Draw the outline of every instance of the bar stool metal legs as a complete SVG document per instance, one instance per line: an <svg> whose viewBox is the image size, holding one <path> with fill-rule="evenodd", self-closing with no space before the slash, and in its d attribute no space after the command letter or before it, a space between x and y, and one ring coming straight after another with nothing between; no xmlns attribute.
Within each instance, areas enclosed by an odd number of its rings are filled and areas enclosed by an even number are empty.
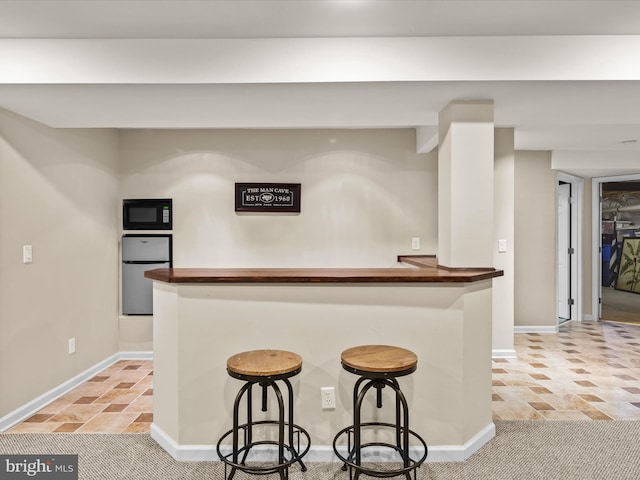
<svg viewBox="0 0 640 480"><path fill-rule="evenodd" d="M300 369L295 369L271 375L247 374L237 369L228 369L229 375L245 381L234 400L232 429L223 434L217 445L218 456L225 464L225 479L232 480L237 470L251 474L262 475L278 473L281 480L288 480L288 468L295 463L299 464L302 471L307 471L302 459L310 447L310 436L304 429L294 423L294 399L292 386L288 378L299 373ZM254 421L252 408L253 385L258 385L261 389L261 411L267 411L269 391L273 393L277 402L277 420L266 420ZM269 446L277 447L276 460L267 460L252 458L252 454L261 454L260 450ZM246 401L246 423L240 424L240 412L243 397ZM231 438L231 452L226 454L221 452L221 443ZM277 382L282 382L285 388L286 402L282 391ZM256 428L264 431L259 440L256 437ZM273 433L272 438L265 434L269 431Z"/></svg>
<svg viewBox="0 0 640 480"><path fill-rule="evenodd" d="M343 354L343 367L348 371L360 375L354 386L353 395L353 424L343 429L335 436L333 444L334 452L344 464L343 470L349 470L349 480L357 480L361 474L382 478L392 477L401 475L410 480L412 470L414 480L417 476L416 470L426 459L428 452L427 444L422 437L410 429L408 404L396 378L411 373L415 370L415 365L395 370L391 368L380 369L371 367L364 369L354 367L357 363L345 363ZM368 393L374 388L377 408L382 408L382 392L385 387L394 391L395 403L395 423L362 421L362 404ZM400 467L383 468L363 465L363 450L374 449L391 451ZM363 432L368 429L389 430L394 439L393 441L363 441ZM410 456L410 440L425 450L418 460ZM337 445L345 435L347 440L347 455L341 454ZM384 347L392 350L397 347Z"/></svg>

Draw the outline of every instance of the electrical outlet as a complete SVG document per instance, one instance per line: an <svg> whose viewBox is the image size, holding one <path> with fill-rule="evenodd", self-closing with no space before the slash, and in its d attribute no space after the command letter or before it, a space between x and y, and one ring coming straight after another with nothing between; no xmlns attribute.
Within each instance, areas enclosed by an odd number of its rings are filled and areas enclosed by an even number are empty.
<svg viewBox="0 0 640 480"><path fill-rule="evenodd" d="M420 250L420 237L412 237L412 250Z"/></svg>
<svg viewBox="0 0 640 480"><path fill-rule="evenodd" d="M501 239L499 240L498 241L498 251L499 253L503 253L507 252L507 240Z"/></svg>
<svg viewBox="0 0 640 480"><path fill-rule="evenodd" d="M68 354L71 354L75 353L76 349L76 340L74 336L73 338L72 338L68 340Z"/></svg>
<svg viewBox="0 0 640 480"><path fill-rule="evenodd" d="M321 404L323 410L330 409L336 409L335 398L335 391L334 387L322 387L321 390Z"/></svg>

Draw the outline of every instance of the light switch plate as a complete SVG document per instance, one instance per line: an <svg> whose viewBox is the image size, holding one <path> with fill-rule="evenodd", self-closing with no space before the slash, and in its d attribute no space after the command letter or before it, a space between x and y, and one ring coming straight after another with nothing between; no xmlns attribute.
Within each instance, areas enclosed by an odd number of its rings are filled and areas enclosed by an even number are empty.
<svg viewBox="0 0 640 480"><path fill-rule="evenodd" d="M498 252L501 253L505 253L507 250L507 241L503 239L499 240L498 241Z"/></svg>
<svg viewBox="0 0 640 480"><path fill-rule="evenodd" d="M32 246L30 245L24 245L23 248L23 263L27 264L28 263L32 263L33 259L32 252Z"/></svg>

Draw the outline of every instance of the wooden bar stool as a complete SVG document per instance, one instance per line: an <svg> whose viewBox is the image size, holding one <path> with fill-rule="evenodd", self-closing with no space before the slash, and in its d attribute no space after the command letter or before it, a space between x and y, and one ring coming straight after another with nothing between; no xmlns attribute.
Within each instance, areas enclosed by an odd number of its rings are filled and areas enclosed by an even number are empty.
<svg viewBox="0 0 640 480"><path fill-rule="evenodd" d="M293 392L289 378L301 372L302 358L295 353L281 350L256 350L237 354L227 359L227 371L230 376L246 382L236 396L233 412L233 427L221 437L217 444L218 455L225 464L225 478L231 480L237 470L252 474L262 475L279 472L281 480L287 480L289 466L297 462L303 471L307 470L301 458L308 452L310 445L310 437L306 431L294 423ZM262 411L267 412L268 389L271 388L277 400L278 408L278 420L268 420L254 421L252 413L252 386L258 383L262 389ZM249 456L255 446L273 445L277 447L277 457L274 461L252 460ZM277 440L264 439L258 440L254 439L254 429L257 425L277 428ZM246 393L247 418L244 424L239 423L240 402ZM225 455L221 452L220 444L231 436L232 452ZM286 386L287 403L286 408L281 390L276 382L281 382ZM227 478L227 466L232 467ZM243 442L239 438L241 430L243 434ZM304 450L300 451L302 443ZM247 464L248 459L252 464Z"/></svg>
<svg viewBox="0 0 640 480"><path fill-rule="evenodd" d="M345 370L360 376L355 384L353 394L353 424L338 432L333 443L334 452L344 464L343 470L349 469L349 477L357 480L361 473L375 477L390 477L402 475L411 480L410 472L413 471L416 479L416 469L425 461L428 451L425 441L409 428L409 412L407 402L396 378L408 375L417 369L417 356L412 352L404 348L382 345L366 345L351 348L342 352L341 363ZM396 407L395 424L380 422L363 422L361 416L362 403L369 390L374 387L376 391L376 408L382 408L382 390L385 386L395 391ZM402 468L370 468L362 465L362 454L364 450L372 447L382 449L390 449L402 464ZM377 441L363 443L362 430L368 427L379 429L391 429L395 435L395 443ZM424 454L417 460L410 458L410 438L416 440L424 449ZM338 450L337 443L343 435L347 435L347 456L342 455Z"/></svg>

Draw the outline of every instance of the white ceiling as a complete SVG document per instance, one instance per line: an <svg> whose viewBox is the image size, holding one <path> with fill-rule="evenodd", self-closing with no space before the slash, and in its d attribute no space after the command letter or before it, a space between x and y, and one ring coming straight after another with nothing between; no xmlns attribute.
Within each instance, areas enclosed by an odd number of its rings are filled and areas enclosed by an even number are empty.
<svg viewBox="0 0 640 480"><path fill-rule="evenodd" d="M517 149L612 152L638 152L637 168L628 162L614 173L640 172L640 71L640 50L630 49L630 57L611 49L611 45L630 45L640 39L640 1L556 0L442 0L236 0L224 1L80 0L0 1L0 106L55 127L170 128L293 128L426 127L436 131L438 113L449 101L464 99L494 99L496 126L515 128ZM353 81L207 81L168 81L86 80L81 73L62 80L48 80L65 61L30 39L56 39L48 42L56 46L67 39L80 47L95 39L118 39L136 46L143 39L221 39L305 39L353 38L368 42L375 38L447 37L442 42L459 37L492 37L501 36L503 63L514 71L526 65L527 78L499 74L490 79L476 77L429 79L419 76L408 82L400 71L398 81L357 78ZM39 49L44 59L53 58L47 70L35 70L42 80L17 80L10 75L24 67L18 49ZM544 45L556 45L554 37L546 38L537 50L507 50L520 38L534 46L539 36L577 36L575 45L584 45L584 50L545 51ZM89 43L97 60L84 62L85 70L94 72L113 64L113 69L136 69L132 60L100 57L104 43ZM537 77L529 73L534 66L546 67L551 58L559 71L566 62L567 71ZM617 72L629 69L629 75L607 77L612 64ZM586 67L572 76L574 56ZM212 66L204 63L188 66L198 73ZM242 55L236 55L237 66L241 67ZM607 45L598 52L600 38ZM429 71L429 59L422 68ZM167 72L176 65L166 64Z"/></svg>
<svg viewBox="0 0 640 480"><path fill-rule="evenodd" d="M562 35L640 35L640 7L636 0L347 0L15 0L0 0L0 37L5 38L260 38L459 36Z"/></svg>

